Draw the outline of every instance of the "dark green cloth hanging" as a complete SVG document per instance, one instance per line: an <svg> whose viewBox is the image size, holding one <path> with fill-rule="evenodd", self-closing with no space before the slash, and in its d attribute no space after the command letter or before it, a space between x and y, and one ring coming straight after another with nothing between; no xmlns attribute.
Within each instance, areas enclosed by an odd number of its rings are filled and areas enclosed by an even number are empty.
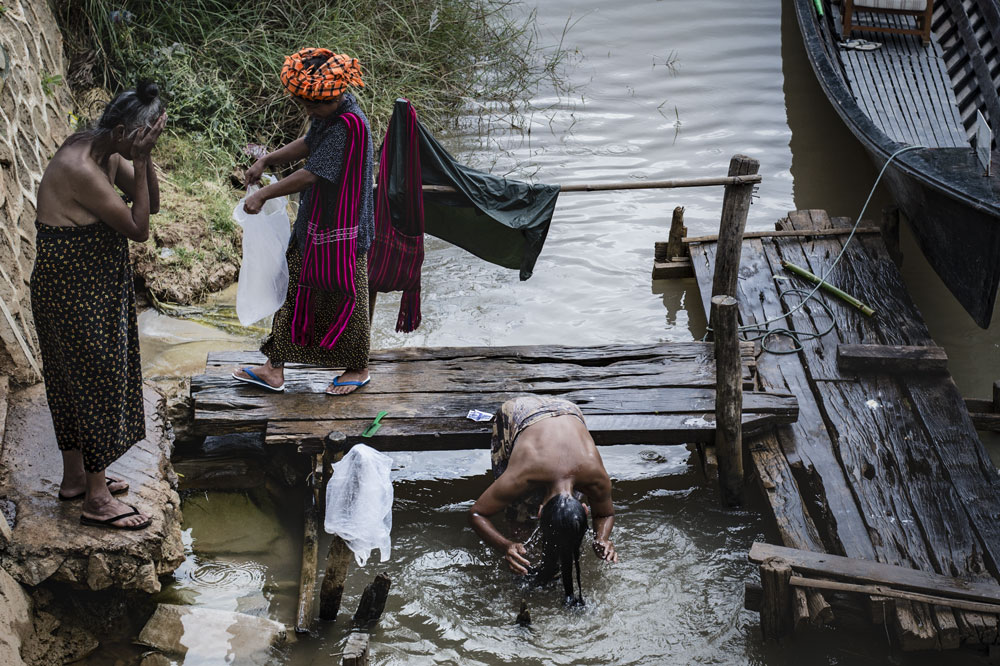
<svg viewBox="0 0 1000 666"><path fill-rule="evenodd" d="M450 186L459 191L447 194L424 192L425 232L458 246L484 260L507 268L519 270L521 281L529 278L545 241L560 189L557 185L534 184L496 176L459 164L418 121L419 150L423 184ZM389 180L389 199L394 221L400 208L395 203L405 201L405 158L394 157ZM406 124L403 120L408 101L400 98L395 104L390 132L394 133L393 147L405 147Z"/></svg>

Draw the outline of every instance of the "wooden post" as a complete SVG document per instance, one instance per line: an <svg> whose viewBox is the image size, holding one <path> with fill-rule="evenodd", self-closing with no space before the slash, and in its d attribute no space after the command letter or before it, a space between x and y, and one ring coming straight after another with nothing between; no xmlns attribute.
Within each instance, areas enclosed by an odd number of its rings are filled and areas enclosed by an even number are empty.
<svg viewBox="0 0 1000 666"><path fill-rule="evenodd" d="M349 568L352 552L340 536L334 535L328 551L326 569L320 592L320 619L326 621L334 621L340 609L344 586ZM346 434L339 432L330 432L325 440L327 457L331 464L338 462L343 458L346 439Z"/></svg>
<svg viewBox="0 0 1000 666"><path fill-rule="evenodd" d="M667 245L659 244L655 245L654 260L658 262L668 262L675 261L674 257L680 257L688 255L687 247L683 240L687 235L688 231L684 223L684 207L680 206L674 208Z"/></svg>
<svg viewBox="0 0 1000 666"><path fill-rule="evenodd" d="M716 429L715 446L719 467L719 478L722 501L725 506L735 506L742 503L743 486L742 407L742 378L737 316L738 308L736 299L726 295L718 295L711 298L711 316L714 323L714 333L716 372Z"/></svg>
<svg viewBox="0 0 1000 666"><path fill-rule="evenodd" d="M391 583L390 577L384 572L376 575L372 583L368 584L362 594L353 621L353 625L356 630L364 631L370 633L379 620L384 610Z"/></svg>
<svg viewBox="0 0 1000 666"><path fill-rule="evenodd" d="M716 255L716 265L713 283L712 295L737 295L737 283L741 252L742 238L747 219L753 188L752 184L727 185L725 189ZM759 161L743 155L734 155L730 161L729 176L757 175L759 168Z"/></svg>
<svg viewBox="0 0 1000 666"><path fill-rule="evenodd" d="M761 611L761 629L765 640L778 640L791 634L794 626L792 589L789 582L792 574L792 569L788 563L779 559L769 559L760 565L760 573L762 590Z"/></svg>
<svg viewBox="0 0 1000 666"><path fill-rule="evenodd" d="M993 411L1000 413L1000 380L993 383L992 399Z"/></svg>
<svg viewBox="0 0 1000 666"><path fill-rule="evenodd" d="M369 643L370 635L365 632L352 632L349 636L343 653L342 666L369 666Z"/></svg>
<svg viewBox="0 0 1000 666"><path fill-rule="evenodd" d="M315 614L314 609L317 572L318 544L318 529L319 513L318 513L315 475L317 468L322 468L318 456L312 456L313 462L313 473L305 502L304 515L304 531L298 603L295 628L296 633L308 633Z"/></svg>

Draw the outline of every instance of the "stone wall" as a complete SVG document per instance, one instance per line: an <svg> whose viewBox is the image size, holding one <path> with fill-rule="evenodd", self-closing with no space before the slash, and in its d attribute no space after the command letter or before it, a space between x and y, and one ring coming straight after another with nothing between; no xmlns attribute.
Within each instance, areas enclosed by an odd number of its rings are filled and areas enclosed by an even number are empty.
<svg viewBox="0 0 1000 666"><path fill-rule="evenodd" d="M0 14L0 374L9 376L18 383L38 381L40 363L30 310L28 280L34 259L34 225L37 188L46 164L64 138L70 133L69 116L73 104L66 77L62 37L47 0L2 0Z"/></svg>

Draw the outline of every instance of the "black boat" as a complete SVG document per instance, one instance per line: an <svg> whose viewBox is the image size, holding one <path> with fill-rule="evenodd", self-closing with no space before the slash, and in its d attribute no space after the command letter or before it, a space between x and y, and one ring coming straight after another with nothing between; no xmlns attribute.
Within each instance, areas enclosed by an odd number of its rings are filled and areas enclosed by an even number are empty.
<svg viewBox="0 0 1000 666"><path fill-rule="evenodd" d="M872 0L793 0L807 55L820 83L836 111L881 169L892 154L908 146L926 146L897 155L883 177L908 221L929 263L980 327L989 327L1000 279L1000 179L995 168L990 176L975 148L977 131L983 137L980 113L991 128L1000 128L1000 102L996 81L1000 81L1000 0L936 0L928 32L920 35L921 16L867 10L856 5L873 4ZM853 8L850 30L845 35L844 12ZM982 141L986 155L999 156L989 141ZM911 6L924 3L901 2Z"/></svg>

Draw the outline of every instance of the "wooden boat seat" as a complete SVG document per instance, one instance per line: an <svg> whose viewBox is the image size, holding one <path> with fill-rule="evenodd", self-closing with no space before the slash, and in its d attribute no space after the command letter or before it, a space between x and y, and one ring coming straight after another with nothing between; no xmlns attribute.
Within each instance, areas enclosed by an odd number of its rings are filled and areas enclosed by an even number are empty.
<svg viewBox="0 0 1000 666"><path fill-rule="evenodd" d="M889 33L914 35L920 37L925 45L929 44L933 9L933 0L841 0L843 7L843 35L845 39L850 37L852 30L864 30ZM913 16L916 20L917 28L892 27L885 25L861 24L856 22L856 16L857 12L867 12L893 15Z"/></svg>

